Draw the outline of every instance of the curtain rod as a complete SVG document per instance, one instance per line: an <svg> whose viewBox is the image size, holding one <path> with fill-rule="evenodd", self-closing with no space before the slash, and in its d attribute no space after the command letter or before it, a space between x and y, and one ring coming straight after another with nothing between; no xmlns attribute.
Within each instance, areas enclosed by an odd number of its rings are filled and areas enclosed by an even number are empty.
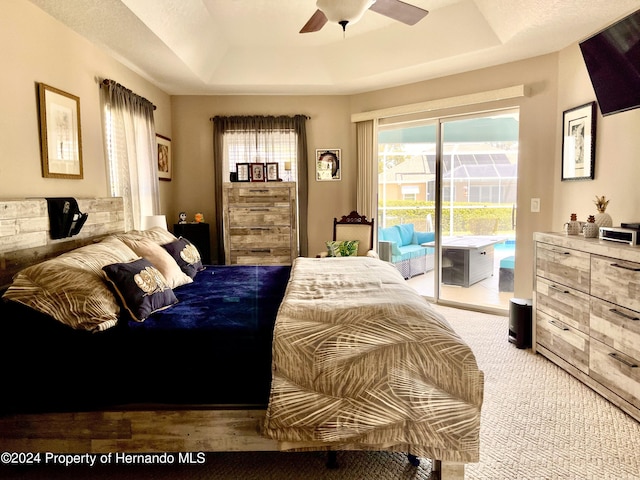
<svg viewBox="0 0 640 480"><path fill-rule="evenodd" d="M280 117L288 117L292 118L299 115L304 117L308 120L312 118L311 117L307 115L301 114L298 114L294 115L241 115L232 115L228 116L222 115L217 115L213 117L210 117L210 121L212 121L216 118L221 117L258 117L267 118L271 117L275 118Z"/></svg>
<svg viewBox="0 0 640 480"><path fill-rule="evenodd" d="M124 89L125 90L129 93L136 96L152 105L154 111L157 107L154 104L144 97L141 96L135 93L131 90L127 88L115 81L110 79L103 79L102 83L107 86L111 84L113 84Z"/></svg>

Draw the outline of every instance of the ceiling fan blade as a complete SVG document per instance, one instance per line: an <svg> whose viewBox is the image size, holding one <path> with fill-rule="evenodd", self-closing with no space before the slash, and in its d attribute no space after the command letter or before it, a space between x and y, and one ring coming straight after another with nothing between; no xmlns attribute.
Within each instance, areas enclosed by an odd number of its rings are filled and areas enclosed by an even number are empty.
<svg viewBox="0 0 640 480"><path fill-rule="evenodd" d="M377 0L370 8L370 10L406 24L409 25L414 25L427 15L429 12L421 8L411 5L400 0Z"/></svg>
<svg viewBox="0 0 640 480"><path fill-rule="evenodd" d="M309 33L318 31L326 24L328 20L324 13L320 10L316 10L316 11L300 31L299 33Z"/></svg>

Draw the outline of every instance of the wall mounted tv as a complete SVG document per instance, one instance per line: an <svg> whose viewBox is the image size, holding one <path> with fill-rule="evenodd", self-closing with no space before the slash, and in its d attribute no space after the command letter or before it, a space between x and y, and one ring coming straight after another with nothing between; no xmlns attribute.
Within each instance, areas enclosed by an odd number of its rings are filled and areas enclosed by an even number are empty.
<svg viewBox="0 0 640 480"><path fill-rule="evenodd" d="M640 9L634 13L628 16L589 38L579 44L596 96L601 113L605 116L640 107Z"/></svg>

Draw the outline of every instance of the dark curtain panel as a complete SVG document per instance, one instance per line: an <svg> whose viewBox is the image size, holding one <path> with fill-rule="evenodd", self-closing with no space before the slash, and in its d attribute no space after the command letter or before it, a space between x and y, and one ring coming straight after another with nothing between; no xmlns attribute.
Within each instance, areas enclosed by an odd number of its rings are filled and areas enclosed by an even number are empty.
<svg viewBox="0 0 640 480"><path fill-rule="evenodd" d="M303 115L294 116L216 116L211 119L213 123L213 146L214 160L217 246L218 263L223 264L225 257L223 235L222 189L223 179L224 142L223 138L225 132L234 131L265 133L284 130L293 131L297 134L298 141L297 150L297 183L298 223L297 227L300 256L307 256L308 250L307 223L308 197L308 163L306 129L306 123L307 117Z"/></svg>

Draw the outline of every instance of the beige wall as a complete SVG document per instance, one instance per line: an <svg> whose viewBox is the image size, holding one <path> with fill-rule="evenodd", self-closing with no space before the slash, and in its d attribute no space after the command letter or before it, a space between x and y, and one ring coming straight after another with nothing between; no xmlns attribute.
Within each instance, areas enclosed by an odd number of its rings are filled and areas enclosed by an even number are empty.
<svg viewBox="0 0 640 480"><path fill-rule="evenodd" d="M171 137L171 116L169 96L27 1L23 0L3 0L0 18L0 36L2 67L0 78L0 198L13 198L59 196L90 197L108 195L107 174L103 146L99 100L98 78L112 78L153 102L157 107L155 115L157 131ZM80 107L84 179L76 180L43 178L41 165L37 95L37 85L39 81L79 97Z"/></svg>
<svg viewBox="0 0 640 480"><path fill-rule="evenodd" d="M571 213L577 213L579 220L585 221L588 215L594 215L596 211L593 201L596 195L604 195L611 200L606 212L612 216L614 226L620 226L621 222L640 222L640 189L637 184L640 177L640 109L633 110L604 117L598 112L596 130L595 180L560 182L562 138L561 132L562 112L580 105L596 100L578 45L573 45L559 53L559 99L557 111L558 123L555 140L555 162L553 170L554 192L555 201L553 205L546 205L552 212L552 223L550 227L553 231L561 231L564 223L568 221Z"/></svg>
<svg viewBox="0 0 640 480"><path fill-rule="evenodd" d="M310 255L324 251L324 241L331 239L333 218L349 213L355 206L356 165L353 132L355 128L350 122L349 98L344 96L178 96L172 98L175 172L171 187L173 196L171 212L171 224L176 219L179 212L185 210L191 219L195 212L201 211L210 225L212 238L215 238L214 219L215 208L214 191L212 131L211 117L218 115L288 115L303 114L311 118L307 121L309 202L308 230ZM342 149L341 181L319 182L315 180L315 149L338 148Z"/></svg>

